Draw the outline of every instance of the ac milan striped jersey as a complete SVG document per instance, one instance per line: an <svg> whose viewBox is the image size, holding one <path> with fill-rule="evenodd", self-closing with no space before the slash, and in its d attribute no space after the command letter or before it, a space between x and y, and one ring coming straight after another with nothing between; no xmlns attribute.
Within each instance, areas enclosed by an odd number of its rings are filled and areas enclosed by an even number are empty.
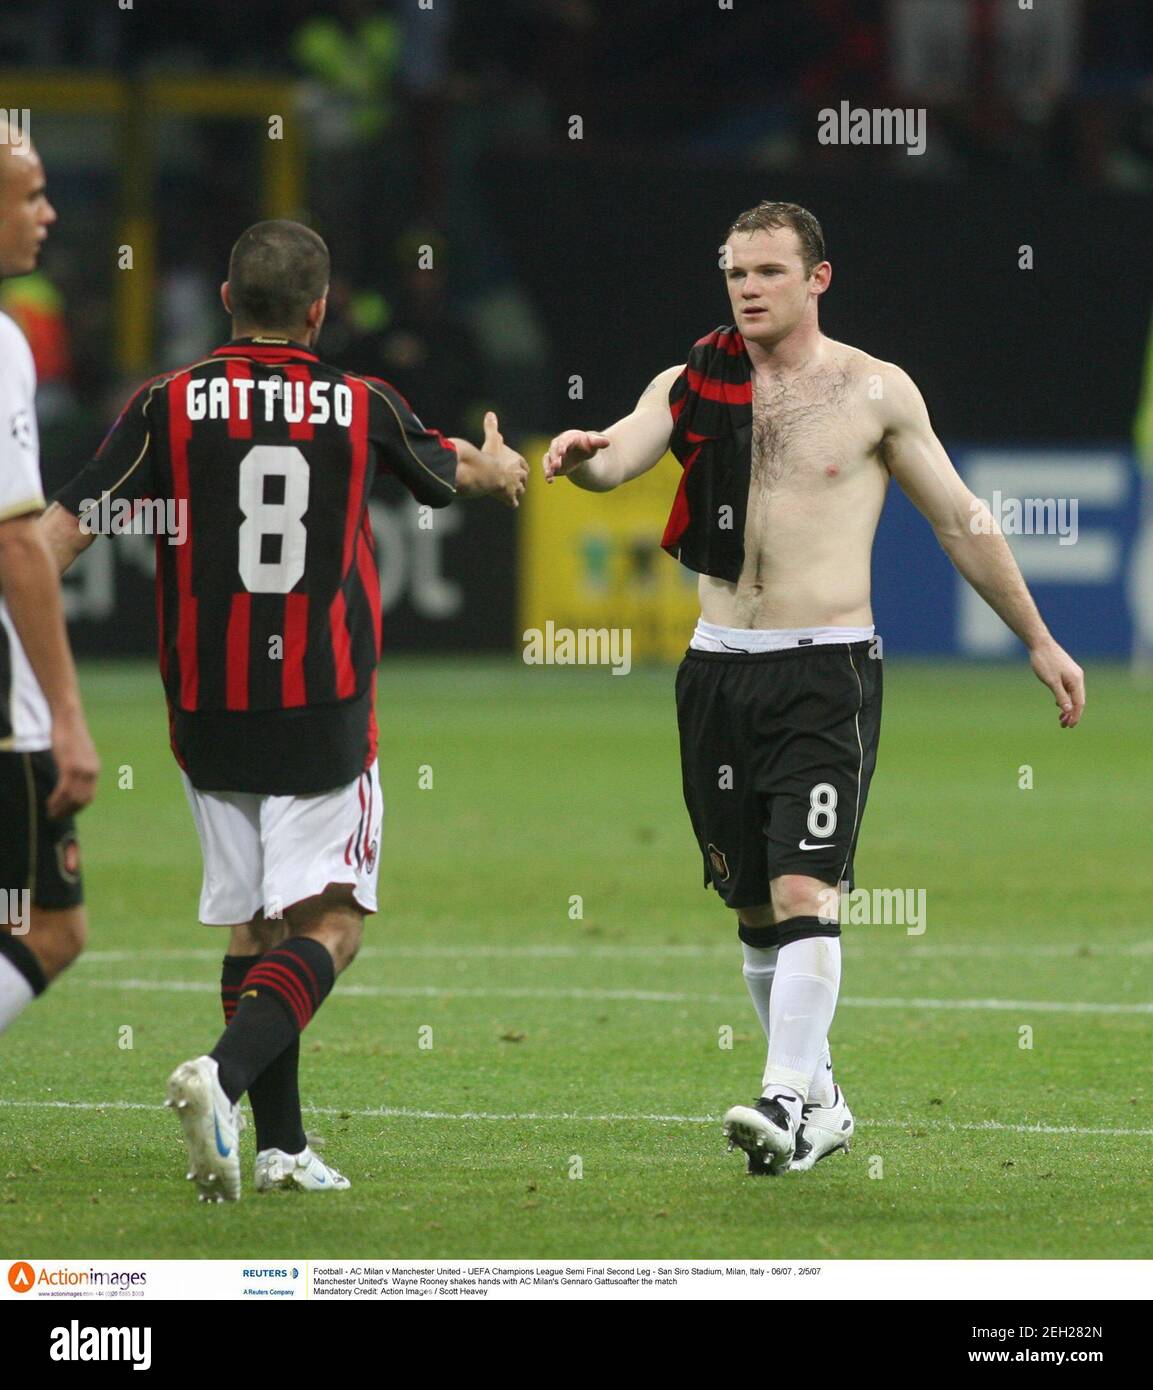
<svg viewBox="0 0 1153 1390"><path fill-rule="evenodd" d="M454 499L457 452L450 442L421 423L402 396L384 381L334 369L298 343L265 337L233 340L199 363L153 378L134 395L94 458L55 498L92 530L116 530L136 508L156 527L158 654L170 709L173 750L195 786L202 789L298 795L352 782L375 756L374 684L380 649L380 594L367 502L381 471L395 473L420 503L441 507Z"/></svg>
<svg viewBox="0 0 1153 1390"><path fill-rule="evenodd" d="M662 547L690 569L732 582L738 582L744 562L744 535L752 462L752 367L740 332L726 325L699 339L690 352L684 369L670 387L669 404L674 423L669 448L684 470L662 540Z"/></svg>

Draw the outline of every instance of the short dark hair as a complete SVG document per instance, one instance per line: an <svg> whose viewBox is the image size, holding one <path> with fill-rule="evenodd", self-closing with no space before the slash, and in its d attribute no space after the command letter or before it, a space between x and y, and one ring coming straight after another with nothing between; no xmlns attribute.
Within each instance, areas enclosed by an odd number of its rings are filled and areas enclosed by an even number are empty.
<svg viewBox="0 0 1153 1390"><path fill-rule="evenodd" d="M765 200L740 214L729 227L725 239L737 232L749 234L756 231L773 229L785 226L791 227L798 236L806 275L811 274L814 267L826 258L825 242L821 227L815 216L806 209L794 203Z"/></svg>
<svg viewBox="0 0 1153 1390"><path fill-rule="evenodd" d="M298 222L282 219L260 222L248 228L236 242L231 252L228 279L234 320L245 326L278 329L298 328L305 322L308 306L324 295L329 284L330 258L326 244L316 232Z"/></svg>

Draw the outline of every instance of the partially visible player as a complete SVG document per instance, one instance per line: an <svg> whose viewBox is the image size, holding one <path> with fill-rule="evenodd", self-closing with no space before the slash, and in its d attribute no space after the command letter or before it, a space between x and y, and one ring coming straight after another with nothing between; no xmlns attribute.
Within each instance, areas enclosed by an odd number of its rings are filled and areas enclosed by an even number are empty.
<svg viewBox="0 0 1153 1390"><path fill-rule="evenodd" d="M632 413L602 432L570 429L555 437L542 462L548 481L563 475L587 490L607 491L652 468L670 447L684 468L662 545L699 576L700 618L676 680L684 795L703 861L704 877L737 916L745 979L769 1046L759 1100L727 1111L723 1130L747 1155L751 1174L803 1171L847 1145L855 1123L832 1071L828 1039L841 981L839 896L853 885L853 862L879 742L883 667L869 599L872 546L888 483L894 478L927 519L957 570L1027 646L1034 674L1054 693L1063 729L1078 724L1085 701L1083 672L1047 629L994 518L963 483L933 431L923 398L904 370L821 333L817 308L832 279L821 229L814 215L793 203L765 202L737 217L725 238L725 280L734 321L698 340L684 364L655 377Z"/></svg>
<svg viewBox="0 0 1153 1390"><path fill-rule="evenodd" d="M94 798L99 762L87 729L63 618L58 574L36 519L43 507L35 407L36 373L28 343L12 319L0 312L0 823L0 1033L79 955L85 942L86 925L74 815ZM9 125L5 111L0 108L0 278L31 273L56 214L47 197L44 170L26 132Z"/></svg>
<svg viewBox="0 0 1153 1390"><path fill-rule="evenodd" d="M221 986L227 1028L210 1053L182 1064L169 1079L168 1096L183 1124L191 1172L203 1200L236 1200L240 1194L237 1101L248 1092L257 1131L256 1187L340 1191L349 1181L311 1152L303 1128L298 1084L299 1036L358 951L365 916L375 911L382 817L374 704L381 620L378 574L367 505L380 473L394 472L419 502L439 509L461 496L490 495L517 507L528 474L523 458L505 445L490 412L482 449L425 427L388 383L328 367L316 355L329 282L329 252L318 234L298 223L273 220L248 229L235 244L221 298L233 321L233 339L202 361L155 378L134 395L94 460L58 496L44 521L62 567L91 541L105 503L163 503L175 535L157 537L159 654L169 704L171 739L204 854L200 921L230 930Z"/></svg>

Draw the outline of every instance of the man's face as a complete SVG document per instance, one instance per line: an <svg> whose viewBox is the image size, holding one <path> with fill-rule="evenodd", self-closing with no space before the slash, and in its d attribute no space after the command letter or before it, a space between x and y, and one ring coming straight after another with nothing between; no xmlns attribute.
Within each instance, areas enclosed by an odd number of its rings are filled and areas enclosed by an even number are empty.
<svg viewBox="0 0 1153 1390"><path fill-rule="evenodd" d="M57 216L46 195L44 170L38 155L31 145L23 149L4 144L0 149L0 276L12 276L30 273L36 268L41 246Z"/></svg>
<svg viewBox="0 0 1153 1390"><path fill-rule="evenodd" d="M732 263L724 272L736 326L746 340L768 345L778 342L788 335L802 319L811 295L824 289L821 268L826 262L814 268L813 277L806 274L798 235L792 227L783 227L731 235L725 244Z"/></svg>

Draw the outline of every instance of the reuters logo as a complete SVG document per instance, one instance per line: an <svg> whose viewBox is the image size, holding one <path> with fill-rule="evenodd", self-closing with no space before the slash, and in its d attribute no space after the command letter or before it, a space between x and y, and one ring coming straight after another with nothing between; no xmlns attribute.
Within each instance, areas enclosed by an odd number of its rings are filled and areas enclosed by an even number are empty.
<svg viewBox="0 0 1153 1390"><path fill-rule="evenodd" d="M10 1266L8 1273L8 1281L11 1289L17 1293L26 1293L34 1287L35 1281L35 1272L32 1266L26 1262L18 1261Z"/></svg>

